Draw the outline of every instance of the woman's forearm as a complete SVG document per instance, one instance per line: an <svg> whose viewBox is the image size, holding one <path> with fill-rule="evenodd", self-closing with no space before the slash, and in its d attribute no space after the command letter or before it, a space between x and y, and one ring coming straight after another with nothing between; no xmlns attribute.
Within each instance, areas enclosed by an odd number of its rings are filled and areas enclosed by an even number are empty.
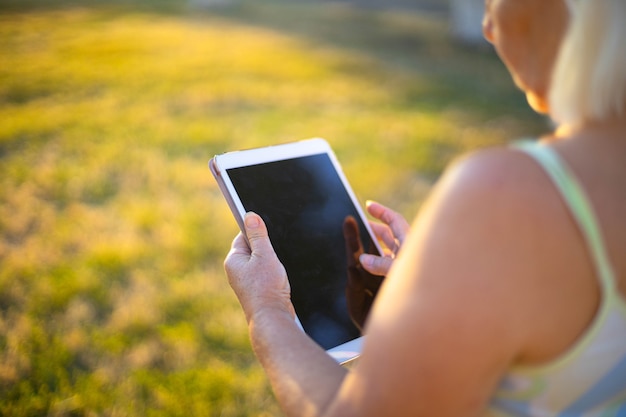
<svg viewBox="0 0 626 417"><path fill-rule="evenodd" d="M323 416L337 394L347 371L339 365L319 346L308 337L297 325L289 313L280 309L265 309L254 314L249 321L250 336L254 351L266 371L277 398L287 416Z"/></svg>

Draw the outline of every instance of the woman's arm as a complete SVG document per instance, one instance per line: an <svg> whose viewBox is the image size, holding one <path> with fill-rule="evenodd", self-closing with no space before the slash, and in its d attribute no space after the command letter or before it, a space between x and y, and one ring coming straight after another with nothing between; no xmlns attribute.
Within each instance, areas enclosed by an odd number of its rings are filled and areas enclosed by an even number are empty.
<svg viewBox="0 0 626 417"><path fill-rule="evenodd" d="M326 407L336 395L346 373L345 369L340 366L320 347L315 343L296 325L294 311L290 301L290 288L284 268L277 258L269 240L266 227L261 218L256 213L248 213L244 220L248 243L242 234L238 235L233 242L232 248L225 261L225 268L231 285L239 299L248 322L253 350L267 373L278 400L287 416L316 416L323 415Z"/></svg>
<svg viewBox="0 0 626 417"><path fill-rule="evenodd" d="M331 359L295 325L288 295L288 280L272 249L264 226L257 215L248 214L246 223L251 252L242 237L237 239L226 262L226 268L249 321L253 346L269 377L278 399L287 415L300 416L463 416L477 415L485 406L504 371L518 358L529 335L528 306L532 305L537 283L524 278L533 271L532 259L538 249L532 244L541 221L532 213L541 213L540 207L524 210L534 200L514 187L519 172L514 168L520 157L504 151L467 158L447 173L419 215L377 298L367 328L363 354L352 372L347 373Z"/></svg>

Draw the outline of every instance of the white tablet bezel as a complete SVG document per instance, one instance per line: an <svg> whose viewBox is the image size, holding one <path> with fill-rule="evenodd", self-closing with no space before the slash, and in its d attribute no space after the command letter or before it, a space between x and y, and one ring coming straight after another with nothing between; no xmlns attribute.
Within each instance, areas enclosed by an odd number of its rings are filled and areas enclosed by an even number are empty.
<svg viewBox="0 0 626 417"><path fill-rule="evenodd" d="M229 169L313 155L326 154L329 158L356 210L379 252L383 253L381 248L357 199L345 176L337 159L328 142L321 138L315 138L295 142L265 147L229 152L213 157L209 163L209 167L219 186L241 230L244 231L243 220L245 209L227 173ZM356 358L360 354L363 341L363 335L338 346L328 349L327 353L339 363L346 363ZM303 329L300 323L296 317L297 324Z"/></svg>

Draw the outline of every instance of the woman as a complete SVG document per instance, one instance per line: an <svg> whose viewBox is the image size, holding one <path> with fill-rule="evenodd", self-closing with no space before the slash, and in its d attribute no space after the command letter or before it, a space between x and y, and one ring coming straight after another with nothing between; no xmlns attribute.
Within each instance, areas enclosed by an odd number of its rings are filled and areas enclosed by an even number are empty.
<svg viewBox="0 0 626 417"><path fill-rule="evenodd" d="M369 205L368 212L388 226L385 233L404 243L390 271L391 259L362 255L361 262L371 273L388 274L365 327L368 337L358 364L349 372L336 364L295 326L286 274L275 255L260 217L250 212L245 220L251 251L238 235L225 262L226 271L245 312L255 353L265 368L284 412L291 416L556 416L626 416L626 256L626 121L626 54L622 51L625 37L626 3L622 0L487 0L483 31L536 111L549 114L559 128L535 144L480 151L456 162L438 183L410 229L399 215L378 204Z"/></svg>

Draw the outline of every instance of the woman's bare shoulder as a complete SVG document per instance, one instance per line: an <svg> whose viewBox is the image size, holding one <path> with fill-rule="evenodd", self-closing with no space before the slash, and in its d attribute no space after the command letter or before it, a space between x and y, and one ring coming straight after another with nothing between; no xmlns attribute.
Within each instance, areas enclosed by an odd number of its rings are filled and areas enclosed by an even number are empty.
<svg viewBox="0 0 626 417"><path fill-rule="evenodd" d="M452 161L442 178L442 184L457 186L456 192L463 190L462 197L470 197L474 194L497 193L502 197L512 198L516 197L525 198L531 196L540 200L542 196L535 194L545 188L545 175L536 163L527 154L510 148L498 147L484 149L463 155Z"/></svg>
<svg viewBox="0 0 626 417"><path fill-rule="evenodd" d="M578 228L560 194L542 167L525 153L505 148L484 150L461 157L452 164L440 181L430 203L433 207L426 217L433 217L429 222L441 233L448 233L465 242L468 251L475 258L488 257L487 253L498 254L501 260L497 266L500 273L510 278L502 282L507 285L530 289L540 282L545 289L551 284L559 287L558 277L564 275L563 266L573 264L567 261L574 254L586 260L585 246L581 244Z"/></svg>
<svg viewBox="0 0 626 417"><path fill-rule="evenodd" d="M460 216L458 227L471 227L473 222L484 222L491 223L501 220L509 233L517 233L519 228L524 226L524 221L550 221L550 215L556 211L561 215L562 204L552 185L539 165L524 153L508 148L489 148L461 156L451 163L436 186L427 205L433 205L441 216Z"/></svg>
<svg viewBox="0 0 626 417"><path fill-rule="evenodd" d="M417 224L422 223L417 229L430 229L423 235L426 247L432 246L431 254L442 253L454 266L433 262L433 273L423 279L430 280L437 276L448 283L448 288L466 288L466 301L474 304L474 311L488 315L492 309L497 309L503 324L517 329L513 337L520 337L512 342L518 344L518 361L531 362L555 356L571 342L594 311L597 290L593 275L593 267L577 226L560 194L541 166L525 153L510 148L496 148L483 150L461 157L452 164L442 178L423 216L418 217ZM554 329L560 327L564 335L553 343ZM565 290L570 294L569 299L556 303ZM473 286L489 290L481 292L471 292ZM429 256L423 261L429 263L437 257ZM481 310L481 303L487 303L488 308Z"/></svg>

